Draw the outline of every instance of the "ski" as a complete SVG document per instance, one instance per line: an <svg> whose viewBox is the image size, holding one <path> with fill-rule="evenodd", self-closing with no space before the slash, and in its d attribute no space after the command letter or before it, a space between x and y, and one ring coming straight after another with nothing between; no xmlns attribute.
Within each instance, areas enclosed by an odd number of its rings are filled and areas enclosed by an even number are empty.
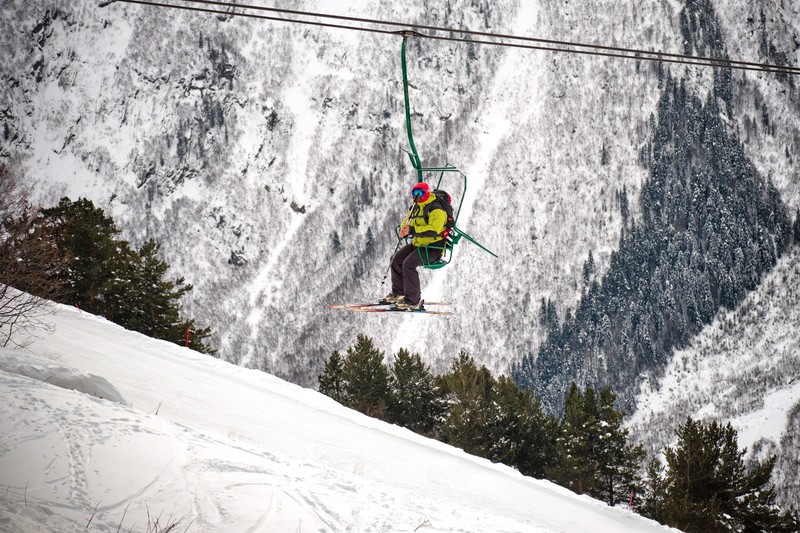
<svg viewBox="0 0 800 533"><path fill-rule="evenodd" d="M364 303L344 304L330 305L329 308L334 309L349 309L351 310L361 308L371 308L395 305L392 303L379 302L375 303ZM425 301L423 305L431 305L438 306L453 305L449 302L429 302Z"/></svg>
<svg viewBox="0 0 800 533"><path fill-rule="evenodd" d="M387 312L400 313L426 314L445 315L450 315L455 314L451 311L438 311L428 310L424 308L415 310L409 309L401 309L394 307L351 307L346 309L354 312L369 313L383 313Z"/></svg>
<svg viewBox="0 0 800 533"><path fill-rule="evenodd" d="M427 310L424 306L447 306L453 304L449 302L424 302L422 309L415 310L411 309L398 309L394 303L378 302L376 303L362 303L348 304L330 305L329 308L347 310L355 312L370 312L374 313L383 312L393 312L412 313L429 314L452 315L453 311L439 311Z"/></svg>

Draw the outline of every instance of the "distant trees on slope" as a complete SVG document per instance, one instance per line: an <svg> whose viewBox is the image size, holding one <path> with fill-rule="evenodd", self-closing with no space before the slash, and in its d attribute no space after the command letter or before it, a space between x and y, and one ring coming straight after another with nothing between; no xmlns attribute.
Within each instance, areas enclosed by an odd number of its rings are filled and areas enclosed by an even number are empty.
<svg viewBox="0 0 800 533"><path fill-rule="evenodd" d="M183 345L187 329L191 330L188 347L206 353L214 353L205 343L210 333L210 328L198 328L193 320L181 317L180 299L193 288L182 277L172 280L165 278L170 264L158 258L160 245L151 239L138 250L118 237L120 232L111 218L85 198L74 201L64 197L57 206L40 210L34 214L28 209L21 213L6 213L3 220L3 231L0 242L3 258L0 262L0 287L6 291L11 286L39 297L75 306L145 335Z"/></svg>
<svg viewBox="0 0 800 533"><path fill-rule="evenodd" d="M732 117L739 97L731 68L712 69L713 83L704 99L695 94L686 80L673 78L664 64L656 65L661 94L656 115L650 117L651 140L641 149L639 161L650 172L641 194L642 220L630 226L626 201L621 202L623 230L607 271L600 280L589 281L591 255L585 269L586 289L576 308L565 311L562 321L553 320L554 312L545 317L547 337L536 354L528 354L511 372L518 384L540 394L548 411L561 412L565 394L571 382L614 386L627 409L632 407L637 377L644 371L661 368L675 349L680 349L722 309L734 309L758 284L800 232L797 220L792 228L788 210L768 176L762 176L749 160ZM685 54L700 56L728 57L722 25L711 0L693 0L684 4L678 16ZM761 52L777 61L785 61L763 33ZM764 105L761 120L767 135L772 127Z"/></svg>
<svg viewBox="0 0 800 533"><path fill-rule="evenodd" d="M639 466L640 449L629 444L627 432L622 426L622 413L614 408L615 397L609 388L596 392L590 388L583 393L573 386L569 401L573 409L561 419L545 414L539 399L533 397L530 391L521 389L507 376L494 377L485 366L477 366L473 358L463 351L454 360L448 372L435 376L419 356L401 348L388 366L384 362L385 356L367 336L359 335L354 346L348 348L344 357L337 350L332 353L319 377L319 391L345 405L366 414L456 446L472 454L515 467L525 475L558 479L574 490L614 503L626 501L631 487L639 483L635 471ZM575 455L575 449L592 452Z"/></svg>
<svg viewBox="0 0 800 533"><path fill-rule="evenodd" d="M546 414L540 400L505 376L495 378L484 365L480 367L463 351L454 359L448 372L435 377L417 354L400 349L389 366L370 338L360 334L344 356L334 350L319 377L319 391L358 411L463 449L468 453L514 467L525 475L549 479L578 493L586 494L612 505L628 503L633 494L639 513L688 532L799 531L800 523L794 511L781 512L775 502L775 492L770 482L775 456L747 467L743 460L746 450L738 450L736 430L715 422L707 425L688 419L677 431L677 446L665 450L667 469L655 458L644 468L645 452L641 446L633 444L623 424L623 413L616 408L617 397L609 387L598 390L588 387L582 390L573 382L565 401L565 413L559 418Z"/></svg>
<svg viewBox="0 0 800 533"><path fill-rule="evenodd" d="M704 103L686 89L685 83L667 77L651 142L641 156L652 172L641 193L642 222L624 230L604 276L588 284L575 310L568 310L560 322L551 303L542 303L542 322L549 331L537 354L530 354L511 370L517 383L540 394L550 413L563 409L564 394L572 380L582 384L611 385L621 392L624 403L630 409L637 377L644 371L663 367L673 350L682 348L722 309L732 309L751 292L792 242L793 229L788 210L770 180L760 176L746 156L740 142L724 123L724 101L712 93Z"/></svg>

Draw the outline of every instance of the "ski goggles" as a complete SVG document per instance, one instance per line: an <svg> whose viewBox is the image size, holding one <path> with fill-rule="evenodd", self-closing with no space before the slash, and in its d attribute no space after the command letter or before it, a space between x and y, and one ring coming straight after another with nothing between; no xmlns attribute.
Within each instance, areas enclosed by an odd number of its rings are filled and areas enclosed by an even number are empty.
<svg viewBox="0 0 800 533"><path fill-rule="evenodd" d="M419 199L423 197L424 196L426 192L424 189L420 188L414 188L416 189L412 189L412 195L415 199Z"/></svg>

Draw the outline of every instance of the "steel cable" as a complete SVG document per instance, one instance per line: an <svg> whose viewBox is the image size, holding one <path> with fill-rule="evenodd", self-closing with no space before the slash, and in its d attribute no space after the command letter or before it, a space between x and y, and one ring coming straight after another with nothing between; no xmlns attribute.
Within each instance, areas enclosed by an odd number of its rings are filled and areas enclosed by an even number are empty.
<svg viewBox="0 0 800 533"><path fill-rule="evenodd" d="M635 49L537 38L417 24L286 9L217 0L183 0L183 4L161 2L150 0L116 0L120 2L145 5L229 16L234 16L298 24L312 25L329 28L385 34L399 34L437 40L576 54L711 67L780 74L800 75L800 68L795 67L701 56L695 56ZM304 18L292 18L234 11L235 9L267 12ZM356 26L308 19L308 17L371 25L374 27ZM429 34L406 30L409 28L439 33L446 32L449 36ZM451 36L454 34L468 35L498 40L485 40ZM198 6L197 4L227 8L223 11ZM375 26L384 26L407 29L403 30L383 29Z"/></svg>

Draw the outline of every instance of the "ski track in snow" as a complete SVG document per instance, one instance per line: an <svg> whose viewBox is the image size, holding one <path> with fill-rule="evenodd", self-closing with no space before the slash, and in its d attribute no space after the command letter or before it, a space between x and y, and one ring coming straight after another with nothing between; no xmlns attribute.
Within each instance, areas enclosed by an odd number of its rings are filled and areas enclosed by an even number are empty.
<svg viewBox="0 0 800 533"><path fill-rule="evenodd" d="M114 404L105 405L99 409L107 417L96 417L87 425L81 413L99 410L78 393L61 405L58 390L42 392L37 384L5 374L1 377L5 420L12 419L11 412L30 412L36 415L34 422L50 419L51 425L36 439L8 439L2 447L13 451L2 453L3 472L14 474L11 463L25 462L21 455L38 452L40 448L56 449L43 475L48 490L29 490L26 495L39 506L57 505L76 517L98 505L97 527L116 528L115 517L120 517L129 501L136 502L149 492L186 492L185 509L190 509L199 527L222 520L226 522L237 514L247 515L244 508L252 501L269 502L254 509L253 517L240 523L246 531L259 531L264 524L280 524L279 529L288 531L297 526L294 519L282 515L301 516L305 527L334 531L348 529L347 518L321 504L319 494L331 497L342 494L361 500L380 492L355 482L342 483L338 476L319 471L312 465L280 462L272 455L240 442L193 434L189 430ZM126 486L142 488L130 491L122 486L107 486L119 472L99 469L106 454L125 467ZM137 517L134 502L123 525L142 522L145 518ZM144 464L137 464L138 449L159 450L158 455L148 454ZM151 513L172 513L176 509L159 509L151 505ZM26 434L21 428L11 426L11 434ZM10 486L16 492L24 490L24 486ZM20 419L27 426L31 420ZM234 502L241 499L241 508Z"/></svg>

